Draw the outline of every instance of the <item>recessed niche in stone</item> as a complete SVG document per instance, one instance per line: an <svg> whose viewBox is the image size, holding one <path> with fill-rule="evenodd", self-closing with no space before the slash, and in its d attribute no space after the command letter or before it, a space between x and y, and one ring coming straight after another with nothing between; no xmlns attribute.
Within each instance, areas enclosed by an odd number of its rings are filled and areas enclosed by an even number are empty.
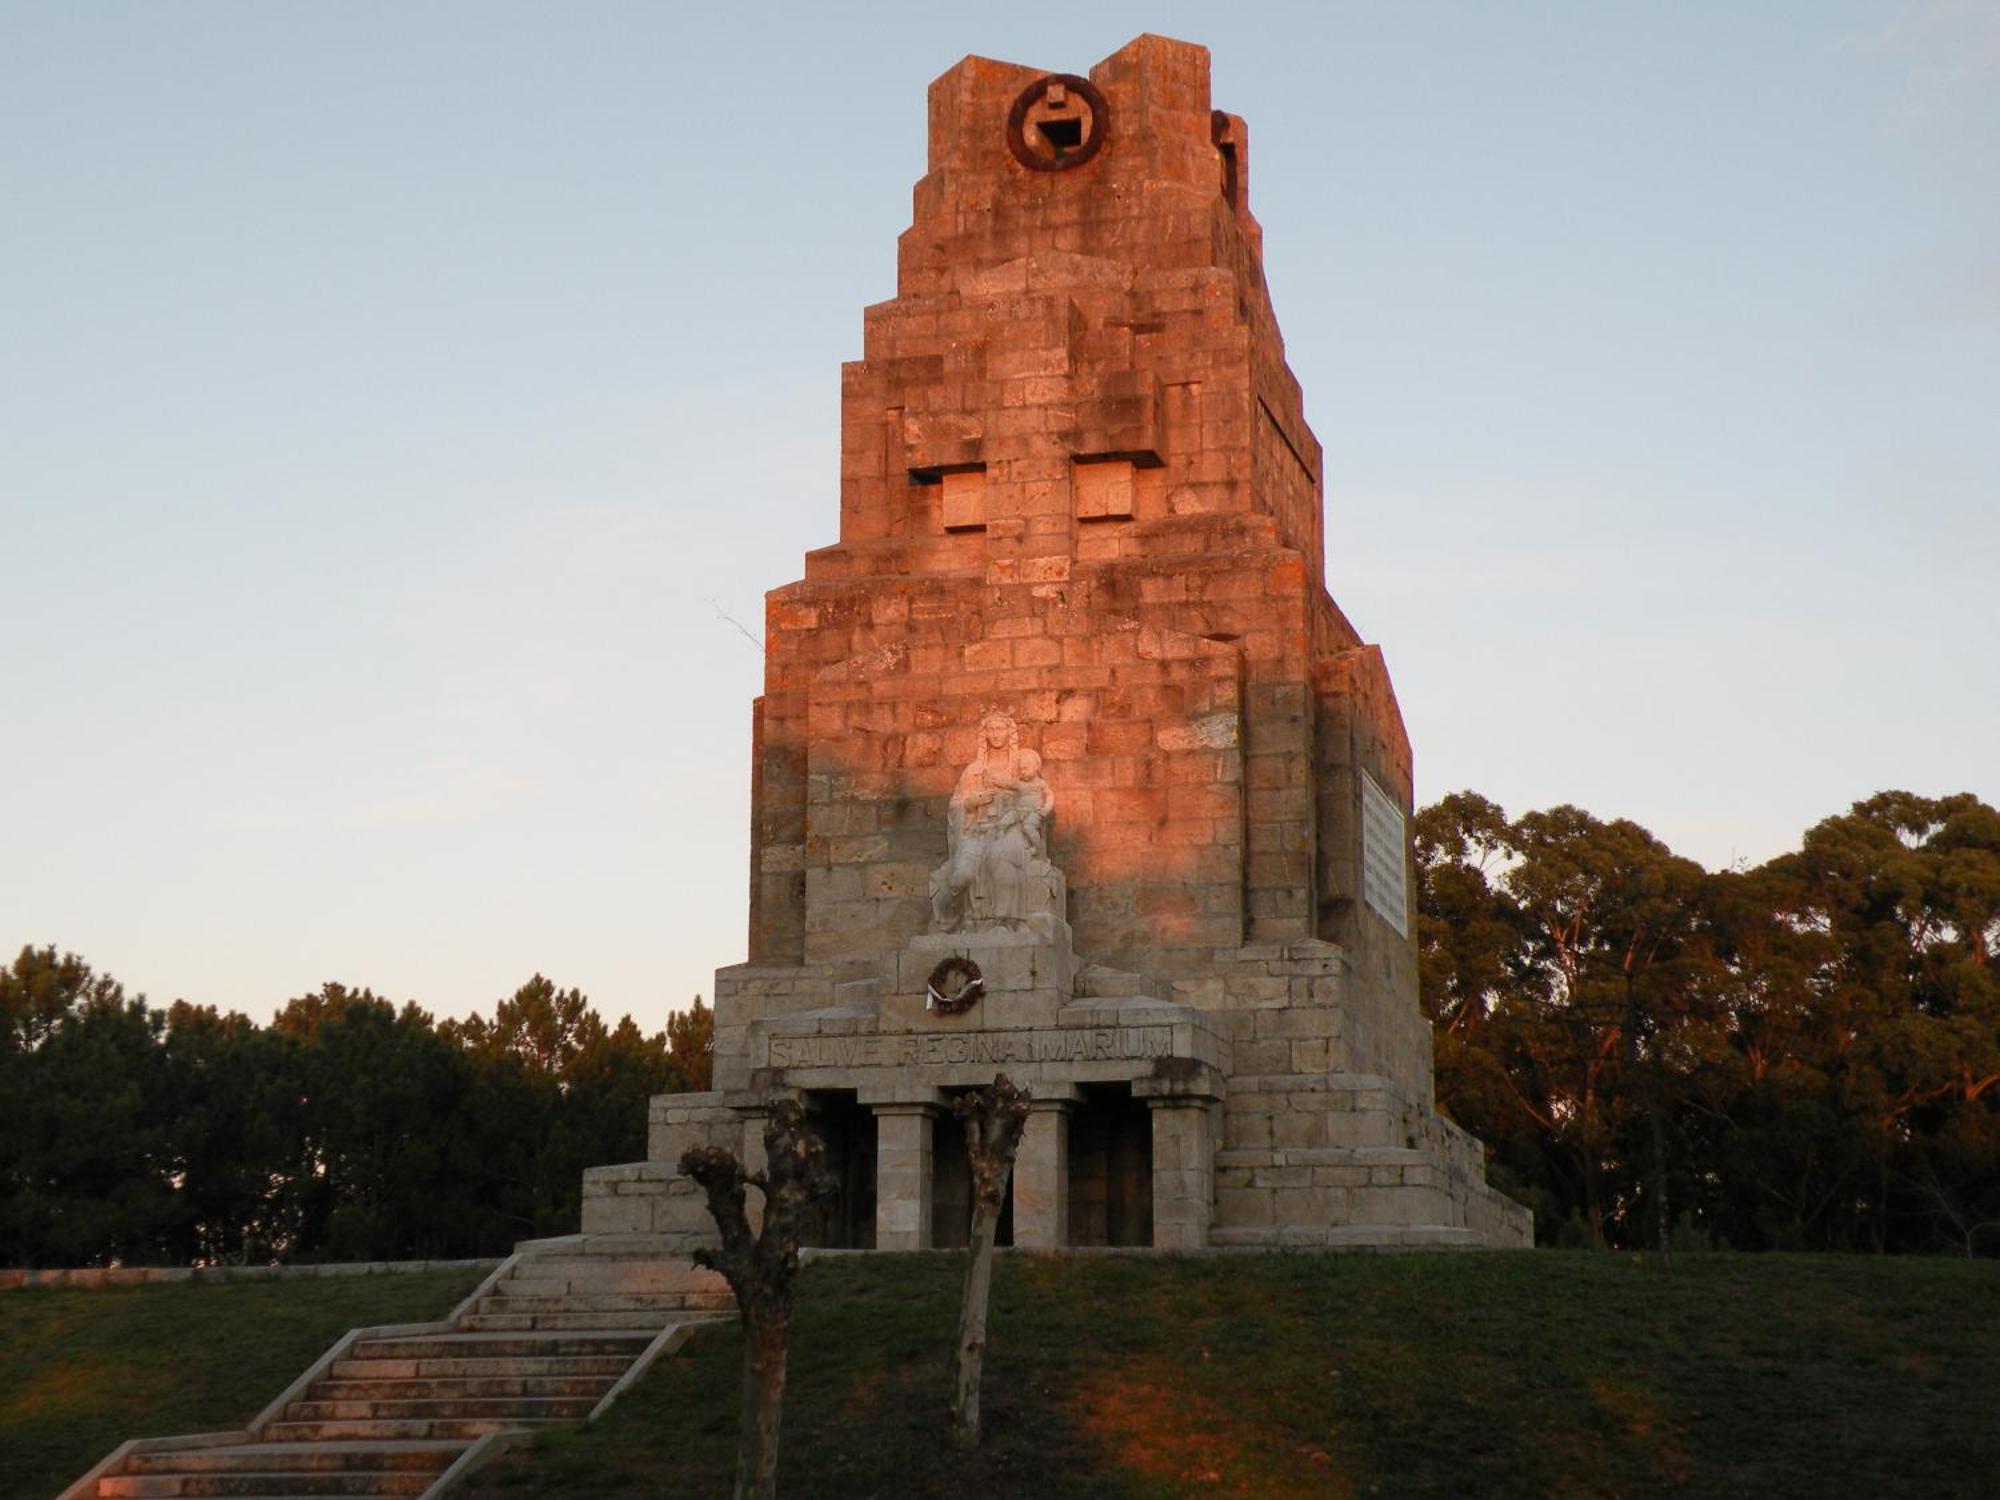
<svg viewBox="0 0 2000 1500"><path fill-rule="evenodd" d="M942 528L950 532L984 530L986 526L985 499L985 473L983 469L949 472L940 476Z"/></svg>
<svg viewBox="0 0 2000 1500"><path fill-rule="evenodd" d="M1116 459L1076 464L1072 470L1077 519L1087 521L1130 519L1133 515L1134 465L1130 460Z"/></svg>

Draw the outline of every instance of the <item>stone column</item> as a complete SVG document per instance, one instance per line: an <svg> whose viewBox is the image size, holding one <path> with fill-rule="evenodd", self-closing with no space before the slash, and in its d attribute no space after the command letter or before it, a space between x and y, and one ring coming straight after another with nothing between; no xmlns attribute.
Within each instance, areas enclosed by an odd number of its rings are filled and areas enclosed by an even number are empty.
<svg viewBox="0 0 2000 1500"><path fill-rule="evenodd" d="M767 1096L755 1104L739 1104L735 1109L742 1122L739 1157L746 1175L766 1170L767 1156L764 1143L767 1104L773 1096ZM753 1235L761 1233L766 1196L752 1188L744 1193L746 1218Z"/></svg>
<svg viewBox="0 0 2000 1500"><path fill-rule="evenodd" d="M1213 1157L1208 1100L1181 1096L1148 1097L1152 1123L1153 1245L1165 1249L1197 1249L1207 1247L1212 1208Z"/></svg>
<svg viewBox="0 0 2000 1500"><path fill-rule="evenodd" d="M927 1249L932 1245L934 1124L942 1108L932 1103L897 1102L873 1104L878 1133L876 1184L876 1249L881 1250Z"/></svg>
<svg viewBox="0 0 2000 1500"><path fill-rule="evenodd" d="M1069 1168L1068 1163L1068 1119L1081 1095L1075 1088L1058 1084L1040 1086L1031 1101L1015 1163L1013 1185L1013 1243L1020 1249L1056 1249L1068 1243Z"/></svg>

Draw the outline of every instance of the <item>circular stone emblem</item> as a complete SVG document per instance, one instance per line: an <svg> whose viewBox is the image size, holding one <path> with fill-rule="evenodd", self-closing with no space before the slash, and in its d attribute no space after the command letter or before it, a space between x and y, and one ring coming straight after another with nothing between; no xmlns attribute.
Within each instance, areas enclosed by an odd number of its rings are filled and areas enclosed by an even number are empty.
<svg viewBox="0 0 2000 1500"><path fill-rule="evenodd" d="M926 1009L945 1015L959 1014L970 1008L984 993L984 982L978 967L966 956L953 956L941 961L931 973L927 982Z"/></svg>
<svg viewBox="0 0 2000 1500"><path fill-rule="evenodd" d="M1058 171L1084 164L1098 153L1108 132L1109 112L1103 94L1087 79L1074 75L1048 75L1034 82L1020 94L1012 106L1007 123L1007 140L1010 151L1023 167L1036 171Z"/></svg>

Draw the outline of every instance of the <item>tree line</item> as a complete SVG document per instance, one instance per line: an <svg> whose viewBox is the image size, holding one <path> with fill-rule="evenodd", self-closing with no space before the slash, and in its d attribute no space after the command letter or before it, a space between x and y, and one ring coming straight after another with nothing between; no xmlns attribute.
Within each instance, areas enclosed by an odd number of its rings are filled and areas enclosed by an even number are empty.
<svg viewBox="0 0 2000 1500"><path fill-rule="evenodd" d="M1541 1241L1632 1248L1683 1246L2000 1254L2000 812L1969 794L1934 799L1887 791L1811 828L1798 850L1753 868L1708 872L1628 820L1603 821L1568 805L1511 819L1486 798L1462 792L1421 810L1414 821L1423 1007L1435 1030L1438 1105L1489 1145L1492 1180L1533 1207ZM449 1021L335 983L289 1002L268 1025L183 1001L158 1010L74 956L28 947L0 975L0 1265L183 1264L452 1257L503 1253L518 1239L574 1231L584 1168L643 1157L648 1096L708 1086L713 1014L699 1001L648 1037L628 1017L609 1027L581 994L537 975L485 1018Z"/></svg>
<svg viewBox="0 0 2000 1500"><path fill-rule="evenodd" d="M1415 821L1423 1007L1435 1030L1438 1104L1490 1146L1495 1183L1532 1205L1541 1241L1661 1249L1673 1244L1842 1251L2000 1254L2000 812L1969 794L1934 799L1886 791L1812 827L1797 850L1753 868L1708 872L1628 820L1605 822L1569 805L1510 819L1492 801L1464 792L1421 810Z"/></svg>
<svg viewBox="0 0 2000 1500"><path fill-rule="evenodd" d="M504 1254L516 1240L576 1231L584 1168L644 1158L648 1096L708 1086L713 1015L700 1000L649 1036L628 1017L608 1026L582 994L537 975L485 1018L439 1022L422 1009L333 983L288 1002L268 1025L182 1000L158 1010L76 956L28 946L0 976L0 1265L211 1264L469 1257Z"/></svg>

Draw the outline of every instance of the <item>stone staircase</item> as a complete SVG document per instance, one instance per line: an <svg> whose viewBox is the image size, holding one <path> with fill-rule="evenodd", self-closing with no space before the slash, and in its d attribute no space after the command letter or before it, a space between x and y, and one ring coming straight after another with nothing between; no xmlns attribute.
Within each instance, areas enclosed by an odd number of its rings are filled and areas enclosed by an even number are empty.
<svg viewBox="0 0 2000 1500"><path fill-rule="evenodd" d="M466 1332L501 1333L660 1328L668 1318L732 1313L734 1300L721 1276L694 1267L677 1246L671 1254L661 1248L663 1237L639 1234L579 1236L577 1245L540 1254L472 1298L470 1309L456 1320Z"/></svg>
<svg viewBox="0 0 2000 1500"><path fill-rule="evenodd" d="M59 1498L168 1497L441 1496L463 1475L539 1426L588 1420L609 1405L654 1359L674 1350L700 1323L731 1315L733 1303L725 1283L649 1236L577 1236L523 1245L443 1323L352 1330L242 1432L135 1441L123 1445Z"/></svg>

